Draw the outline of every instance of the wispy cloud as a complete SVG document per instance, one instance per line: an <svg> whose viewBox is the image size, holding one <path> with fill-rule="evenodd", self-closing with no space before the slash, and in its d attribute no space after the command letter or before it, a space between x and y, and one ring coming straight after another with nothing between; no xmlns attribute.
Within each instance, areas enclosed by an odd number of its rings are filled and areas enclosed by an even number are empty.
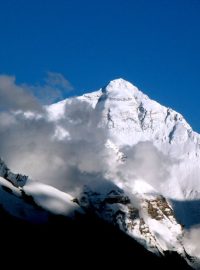
<svg viewBox="0 0 200 270"><path fill-rule="evenodd" d="M61 73L51 72L47 72L47 78L45 80L47 85L51 85L52 87L59 88L63 89L65 91L69 91L73 90L73 86L71 84Z"/></svg>
<svg viewBox="0 0 200 270"><path fill-rule="evenodd" d="M38 99L34 96L30 89L21 85L16 85L16 80L14 76L2 75L0 75L0 110L6 110L4 111L11 110L27 110L36 111L41 110L41 106Z"/></svg>
<svg viewBox="0 0 200 270"><path fill-rule="evenodd" d="M47 72L47 76L44 78L44 82L42 83L31 86L27 86L27 88L30 88L33 93L41 100L43 104L52 104L50 103L56 102L62 99L70 92L74 89L74 88L70 82L60 73L52 72Z"/></svg>
<svg viewBox="0 0 200 270"><path fill-rule="evenodd" d="M46 77L42 83L34 85L22 84L17 84L15 76L4 75L0 75L0 110L11 110L34 111L41 111L42 107L41 104L50 104L54 102L58 101L64 98L66 94L73 90L73 86L71 84L62 74L53 72L48 72Z"/></svg>

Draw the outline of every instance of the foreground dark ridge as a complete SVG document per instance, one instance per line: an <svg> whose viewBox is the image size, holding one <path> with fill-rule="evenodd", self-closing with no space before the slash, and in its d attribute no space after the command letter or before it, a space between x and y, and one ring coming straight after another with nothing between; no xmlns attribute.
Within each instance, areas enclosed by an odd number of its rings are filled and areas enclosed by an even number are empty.
<svg viewBox="0 0 200 270"><path fill-rule="evenodd" d="M2 260L6 259L7 268L13 264L14 260L7 260L12 253L12 258L17 260L22 257L26 260L30 262L32 267L41 267L49 265L56 265L56 269L62 269L62 266L71 264L75 267L81 265L83 269L94 269L98 266L104 267L109 266L113 268L121 266L136 269L167 269L171 267L179 269L191 269L181 257L175 253L166 253L164 257L158 257L148 251L134 240L117 229L93 216L88 214L85 216L78 216L75 221L69 220L60 216L54 216L50 217L49 223L44 225L35 225L20 221L13 218L2 212L0 226L2 234L1 237L1 248Z"/></svg>

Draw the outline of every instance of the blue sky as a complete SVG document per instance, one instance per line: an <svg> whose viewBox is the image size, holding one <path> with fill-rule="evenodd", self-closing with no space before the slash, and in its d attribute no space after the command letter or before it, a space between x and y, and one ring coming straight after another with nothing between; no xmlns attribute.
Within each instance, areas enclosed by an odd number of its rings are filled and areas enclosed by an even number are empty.
<svg viewBox="0 0 200 270"><path fill-rule="evenodd" d="M87 0L83 1L79 0L11 0L1 1L0 16L0 74L16 75L17 83L41 84L47 72L54 72L61 73L74 87L72 94L77 95L84 92L97 89L110 80L121 77L130 81L136 85L144 92L164 105L172 107L183 114L196 131L200 131L199 110L200 82L200 0Z"/></svg>

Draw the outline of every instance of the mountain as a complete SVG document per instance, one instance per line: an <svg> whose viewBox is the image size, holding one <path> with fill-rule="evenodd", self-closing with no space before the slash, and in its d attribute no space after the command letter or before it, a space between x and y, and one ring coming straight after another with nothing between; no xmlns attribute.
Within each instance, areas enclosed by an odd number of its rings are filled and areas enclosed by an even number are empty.
<svg viewBox="0 0 200 270"><path fill-rule="evenodd" d="M52 224L60 223L60 217L63 224L74 222L70 230L80 224L79 229L73 231L74 236L81 227L89 239L88 220L92 220L96 227L95 234L99 234L100 227L106 228L105 233L100 233L108 238L111 233L109 226L124 233L122 237L119 231L115 236L118 240L124 237L134 239L134 244L130 246L134 252L140 249L140 245L151 253L142 250L140 255L146 256L156 264L158 259L153 254L161 258L168 257L173 266L175 253L178 262L182 262L182 258L191 266L196 269L200 269L200 258L198 254L195 241L189 238L191 230L196 229L200 221L200 170L199 166L200 152L200 135L194 132L182 115L169 108L167 108L152 100L130 83L122 79L116 79L97 91L78 97L70 98L44 108L45 112L41 114L30 114L30 112L22 112L21 117L27 121L42 121L43 125L48 125L48 129L50 141L49 147L53 147L54 160L51 156L51 163L41 179L33 180L35 175L41 168L37 167L33 170L21 166L23 173L28 173L29 177L12 173L1 159L0 166L0 200L2 215L6 221L12 218L23 223ZM52 172L50 167L55 167L58 180L51 178ZM130 252L131 248L124 256Z"/></svg>

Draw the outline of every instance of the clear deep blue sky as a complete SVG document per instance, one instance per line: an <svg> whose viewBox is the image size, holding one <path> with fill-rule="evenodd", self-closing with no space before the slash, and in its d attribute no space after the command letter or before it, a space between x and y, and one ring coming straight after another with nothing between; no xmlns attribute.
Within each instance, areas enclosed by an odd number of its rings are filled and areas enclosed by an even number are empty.
<svg viewBox="0 0 200 270"><path fill-rule="evenodd" d="M200 110L199 106L200 92L200 0L83 0L13 0L5 1L1 2L0 13L0 73L16 76L18 83L24 83L32 84L39 83L45 77L45 72L50 71L62 73L71 83L75 89L73 94L77 95L84 92L97 89L110 80L121 77L130 81L136 85L144 92L164 105L172 107L183 114L196 131L200 131Z"/></svg>

